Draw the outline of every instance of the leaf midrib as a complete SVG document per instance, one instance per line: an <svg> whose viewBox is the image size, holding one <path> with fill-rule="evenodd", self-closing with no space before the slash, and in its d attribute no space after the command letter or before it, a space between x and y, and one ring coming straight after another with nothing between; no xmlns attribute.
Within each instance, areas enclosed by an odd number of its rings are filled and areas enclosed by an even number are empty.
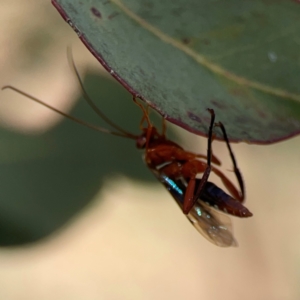
<svg viewBox="0 0 300 300"><path fill-rule="evenodd" d="M292 100L300 102L300 94L295 94L283 89L280 89L257 82L235 74L221 67L220 65L213 63L202 55L196 52L192 49L188 47L180 41L173 38L167 35L154 26L144 20L144 19L137 15L127 7L119 0L110 0L110 2L115 4L120 10L132 20L133 20L146 30L150 32L164 42L170 44L175 48L183 52L189 56L202 66L207 68L212 72L236 83L236 84L244 86L255 89L262 92L286 99Z"/></svg>

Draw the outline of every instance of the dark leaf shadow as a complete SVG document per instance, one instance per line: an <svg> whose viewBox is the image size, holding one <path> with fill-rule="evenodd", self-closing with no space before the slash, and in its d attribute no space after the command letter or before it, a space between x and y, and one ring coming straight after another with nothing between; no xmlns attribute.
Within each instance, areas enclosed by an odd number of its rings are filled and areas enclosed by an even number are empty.
<svg viewBox="0 0 300 300"><path fill-rule="evenodd" d="M33 242L45 237L59 228L88 204L99 191L105 178L117 179L117 174L122 174L136 180L149 181L154 180L142 161L142 153L135 148L135 141L96 132L65 119L58 126L46 133L37 137L28 136L2 129L0 133L0 231L0 246L17 245ZM138 135L141 111L132 101L131 96L119 85L113 81L98 75L87 75L85 85L91 97L104 112L113 120L125 129ZM81 99L70 113L75 116L91 123L107 127L82 99Z"/></svg>

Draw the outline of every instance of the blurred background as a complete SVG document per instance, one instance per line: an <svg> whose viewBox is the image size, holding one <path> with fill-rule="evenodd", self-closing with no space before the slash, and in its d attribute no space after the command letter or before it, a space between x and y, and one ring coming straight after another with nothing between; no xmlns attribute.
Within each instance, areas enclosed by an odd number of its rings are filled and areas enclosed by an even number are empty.
<svg viewBox="0 0 300 300"><path fill-rule="evenodd" d="M0 300L27 299L33 300L154 299L250 299L291 300L300 298L300 208L299 195L300 137L270 146L235 144L233 148L246 183L247 200L246 205L255 215L247 220L233 218L234 233L240 247L224 249L219 248L205 240L188 222L166 190L156 182L141 160L142 153L136 150L133 141L99 133L80 126L9 90L0 92ZM139 132L140 111L132 102L129 94L105 72L47 0L0 0L0 15L1 65L0 86L10 84L40 98L56 107L91 123L101 125L101 121L80 98L80 90L75 77L68 64L66 53L67 46L71 45L75 60L90 95L113 120L134 134ZM169 125L170 134L188 150L206 153L206 140ZM223 161L223 170L231 170L231 164L226 148L222 143L214 142L214 153ZM220 184L217 178L212 177L215 183ZM160 119L153 112L153 118Z"/></svg>

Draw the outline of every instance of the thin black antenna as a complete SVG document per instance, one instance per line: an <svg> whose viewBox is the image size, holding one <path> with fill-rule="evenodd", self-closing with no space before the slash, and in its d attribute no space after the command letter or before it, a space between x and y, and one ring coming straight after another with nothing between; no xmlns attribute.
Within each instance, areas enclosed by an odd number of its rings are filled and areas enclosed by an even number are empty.
<svg viewBox="0 0 300 300"><path fill-rule="evenodd" d="M130 133L125 130L116 124L107 117L97 106L89 96L84 87L82 80L76 67L74 61L72 53L71 47L67 47L67 55L69 62L69 63L73 69L82 91L83 97L88 104L94 111L97 115L109 125L115 129L121 132L125 135L132 138L137 138L137 136Z"/></svg>
<svg viewBox="0 0 300 300"><path fill-rule="evenodd" d="M83 121L79 119L65 113L57 109L42 101L37 98L18 89L12 86L8 85L3 87L2 86L2 90L6 89L10 89L34 101L61 115L75 122L84 126L103 133L107 133L118 136L122 137L131 138L137 138L132 135L124 134L123 134L119 132L110 131L110 130L100 127L94 125Z"/></svg>

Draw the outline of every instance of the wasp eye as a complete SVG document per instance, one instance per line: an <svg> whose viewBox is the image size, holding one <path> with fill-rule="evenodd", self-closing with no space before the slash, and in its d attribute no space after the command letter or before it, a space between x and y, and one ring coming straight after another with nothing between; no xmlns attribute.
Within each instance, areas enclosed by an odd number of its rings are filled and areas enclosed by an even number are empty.
<svg viewBox="0 0 300 300"><path fill-rule="evenodd" d="M146 145L146 141L147 141L146 137L144 135L139 137L138 137L136 141L136 147L139 149L144 149Z"/></svg>

